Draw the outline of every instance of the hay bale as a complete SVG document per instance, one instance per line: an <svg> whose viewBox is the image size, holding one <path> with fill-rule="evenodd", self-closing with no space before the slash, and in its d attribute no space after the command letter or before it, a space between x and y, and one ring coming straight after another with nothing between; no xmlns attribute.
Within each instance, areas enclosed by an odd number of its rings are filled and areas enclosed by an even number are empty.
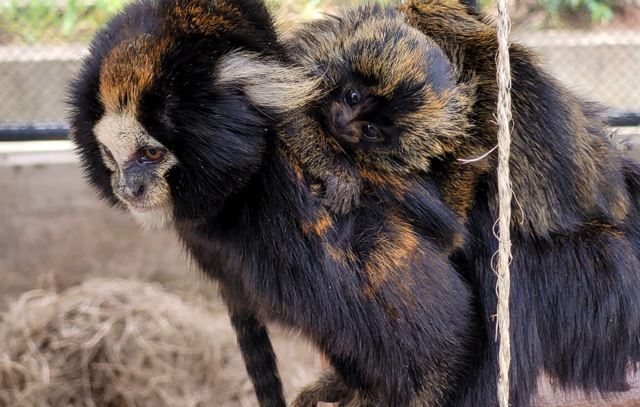
<svg viewBox="0 0 640 407"><path fill-rule="evenodd" d="M187 302L157 285L127 280L91 280L60 293L44 290L25 292L0 318L0 406L237 406L254 404L255 400L235 344L235 337L226 317L213 315L201 304Z"/></svg>

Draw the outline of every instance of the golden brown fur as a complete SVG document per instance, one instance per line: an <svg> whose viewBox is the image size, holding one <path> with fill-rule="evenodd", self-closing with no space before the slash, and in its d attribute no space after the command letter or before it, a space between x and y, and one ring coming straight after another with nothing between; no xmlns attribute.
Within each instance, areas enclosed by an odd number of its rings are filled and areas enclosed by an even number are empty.
<svg viewBox="0 0 640 407"><path fill-rule="evenodd" d="M347 211L357 204L361 188L363 170L375 173L381 178L429 171L432 159L447 154L465 142L469 123L467 117L472 101L470 94L472 84L456 84L456 72L436 44L419 32L406 24L403 17L392 10L377 6L363 6L304 26L288 36L287 45L292 59L321 78L320 99L306 107L303 118L298 117L286 124L285 141L295 157L315 176L327 185L326 197L328 206L338 213ZM387 114L385 126L389 128L384 145L347 151L341 146L327 121L331 120L333 105L341 102L342 92L357 83L375 105L365 115ZM363 115L353 120L364 122Z"/></svg>
<svg viewBox="0 0 640 407"><path fill-rule="evenodd" d="M157 75L162 57L171 47L171 40L165 37L159 40L150 36L140 36L128 41L124 42L113 48L106 57L100 73L99 97L108 111L120 111L131 108L133 115L140 102L141 93L150 86L152 82Z"/></svg>

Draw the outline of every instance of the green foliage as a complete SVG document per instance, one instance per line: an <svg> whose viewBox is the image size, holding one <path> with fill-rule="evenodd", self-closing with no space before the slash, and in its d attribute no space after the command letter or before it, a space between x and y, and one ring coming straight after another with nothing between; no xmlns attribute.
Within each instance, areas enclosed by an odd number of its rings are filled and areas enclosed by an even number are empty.
<svg viewBox="0 0 640 407"><path fill-rule="evenodd" d="M0 38L8 37L15 41L26 43L47 42L87 42L103 24L127 3L134 0L4 0L0 0L0 34ZM320 12L326 12L338 6L342 6L359 4L362 0L266 0L286 24L291 21L303 20L318 17ZM377 0L383 3L389 3L400 0Z"/></svg>
<svg viewBox="0 0 640 407"><path fill-rule="evenodd" d="M85 42L93 35L96 29L102 25L114 14L121 9L128 0L9 0L7 4L0 5L0 26L10 37L26 43L66 41L77 42Z"/></svg>
<svg viewBox="0 0 640 407"><path fill-rule="evenodd" d="M584 12L589 13L592 22L599 23L609 22L613 17L613 12L612 8L613 4L613 0L543 0L538 3L545 9L551 19L559 22L561 13L572 13L572 14Z"/></svg>
<svg viewBox="0 0 640 407"><path fill-rule="evenodd" d="M0 38L6 38L25 43L48 42L87 42L101 26L131 0L4 0L0 0ZM610 21L613 17L612 7L617 0L533 0L549 17L552 22L560 23L566 14L588 13L595 24ZM316 17L322 12L330 12L333 7L360 4L364 0L267 0L278 13L286 26L288 22L308 19ZM479 0L481 7L485 9L492 7L495 0ZM383 3L396 3L400 0L377 0Z"/></svg>

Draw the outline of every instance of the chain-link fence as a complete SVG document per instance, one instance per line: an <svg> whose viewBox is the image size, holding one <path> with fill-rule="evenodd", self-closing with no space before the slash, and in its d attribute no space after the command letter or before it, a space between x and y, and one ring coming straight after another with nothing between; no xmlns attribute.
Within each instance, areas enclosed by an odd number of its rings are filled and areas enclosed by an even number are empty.
<svg viewBox="0 0 640 407"><path fill-rule="evenodd" d="M64 31L67 8L76 1L55 0L51 1L39 0L32 1L0 0L0 134L4 134L4 138L17 138L26 131L36 138L64 137L66 107L64 101L67 86L86 50L86 45L76 43L79 37L85 42L91 35L91 30L97 28L109 16L104 16L77 35L56 33L56 27ZM639 24L628 23L622 28L615 24L588 30L544 30L520 32L514 29L514 39L537 50L541 57L541 61L551 73L579 94L617 112L629 112L636 114L640 112L640 7L635 8ZM19 31L27 29L17 23L35 2L44 8L56 6L52 18L60 18L59 26L34 33ZM84 4L96 4L103 0L84 0ZM75 25L82 27L82 20L76 15ZM128 0L116 0L122 3Z"/></svg>
<svg viewBox="0 0 640 407"><path fill-rule="evenodd" d="M66 111L65 99L67 86L79 64L80 59L85 51L85 47L81 45L2 45L0 49L0 104L0 126L6 130L17 128L30 127L39 132L58 129L66 127L65 121Z"/></svg>
<svg viewBox="0 0 640 407"><path fill-rule="evenodd" d="M516 33L515 39L537 51L543 64L553 75L571 88L574 92L583 97L597 102L615 111L640 112L640 26L638 30L560 31L555 30L521 34Z"/></svg>

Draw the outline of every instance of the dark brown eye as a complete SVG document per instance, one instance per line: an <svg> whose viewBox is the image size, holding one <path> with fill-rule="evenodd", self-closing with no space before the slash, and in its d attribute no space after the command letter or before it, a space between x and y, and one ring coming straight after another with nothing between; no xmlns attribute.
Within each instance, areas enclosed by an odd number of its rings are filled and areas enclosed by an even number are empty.
<svg viewBox="0 0 640 407"><path fill-rule="evenodd" d="M366 124L362 126L362 132L365 138L370 141L382 141L383 137L382 133L379 130L375 125L370 124Z"/></svg>
<svg viewBox="0 0 640 407"><path fill-rule="evenodd" d="M165 150L161 148L153 147L147 147L140 150L140 160L146 162L156 162L162 159L165 154Z"/></svg>
<svg viewBox="0 0 640 407"><path fill-rule="evenodd" d="M350 89L345 92L344 99L346 104L347 103L349 106L354 107L360 102L361 96L359 92L354 89Z"/></svg>

